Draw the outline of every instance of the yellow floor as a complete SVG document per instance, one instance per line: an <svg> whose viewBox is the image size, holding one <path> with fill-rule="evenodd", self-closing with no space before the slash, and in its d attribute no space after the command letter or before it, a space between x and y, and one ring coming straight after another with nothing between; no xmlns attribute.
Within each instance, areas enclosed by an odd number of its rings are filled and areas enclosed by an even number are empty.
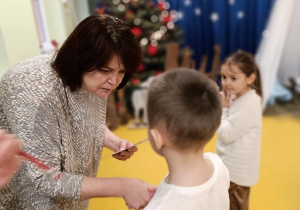
<svg viewBox="0 0 300 210"><path fill-rule="evenodd" d="M250 202L250 210L300 210L300 120L294 119L290 117L263 117L263 124L262 145L261 158L261 165L260 178L258 184L252 188ZM152 184L158 185L167 172L167 168L163 158L154 153L148 141L138 146L139 150L130 160L123 162L107 156L112 152L104 148L103 158L101 161L98 174L99 177L121 177L138 178ZM98 198L90 200L89 210L122 210L128 209L125 204L122 198ZM142 129L128 130L126 126L122 126L113 132L121 137L129 140L134 143L147 137L147 133L146 129ZM206 146L206 151L215 151L215 138Z"/></svg>

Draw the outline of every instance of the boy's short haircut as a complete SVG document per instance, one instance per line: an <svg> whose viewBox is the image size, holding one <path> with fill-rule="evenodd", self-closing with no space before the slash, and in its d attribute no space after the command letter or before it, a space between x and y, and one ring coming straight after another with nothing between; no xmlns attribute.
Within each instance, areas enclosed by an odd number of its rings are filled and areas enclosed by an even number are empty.
<svg viewBox="0 0 300 210"><path fill-rule="evenodd" d="M161 128L167 136L173 143L176 147L184 149L188 148L201 146L208 142L213 136L217 129L221 121L222 107L221 100L217 85L210 79L203 74L191 69L181 68L165 72L154 78L150 86L148 91L147 112L149 124L149 129L154 128Z"/></svg>

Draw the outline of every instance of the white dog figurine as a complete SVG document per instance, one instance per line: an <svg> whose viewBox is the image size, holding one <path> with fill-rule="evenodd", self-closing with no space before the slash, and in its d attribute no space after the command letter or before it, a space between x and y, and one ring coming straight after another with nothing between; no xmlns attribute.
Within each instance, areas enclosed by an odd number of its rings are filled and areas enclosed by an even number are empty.
<svg viewBox="0 0 300 210"><path fill-rule="evenodd" d="M135 90L132 95L131 99L134 110L135 124L134 126L130 126L130 128L139 127L146 127L148 122L147 120L146 105L147 94L147 90L151 82L154 77L152 76L145 81L146 82L141 83L140 88L142 89ZM142 122L140 122L139 113L140 115L141 109L143 112L143 117Z"/></svg>

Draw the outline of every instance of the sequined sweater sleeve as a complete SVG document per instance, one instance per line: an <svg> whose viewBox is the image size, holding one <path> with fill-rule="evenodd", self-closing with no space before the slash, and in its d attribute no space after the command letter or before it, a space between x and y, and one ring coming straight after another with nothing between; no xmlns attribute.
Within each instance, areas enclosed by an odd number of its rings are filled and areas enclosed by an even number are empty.
<svg viewBox="0 0 300 210"><path fill-rule="evenodd" d="M5 74L0 84L1 98L1 113L0 118L1 128L4 128L17 135L23 142L23 150L37 158L43 163L48 165L51 169L46 171L37 167L30 162L25 160L21 168L12 180L9 186L16 193L15 197L25 202L25 205L38 209L83 209L79 203L75 203L69 200L76 200L80 199L81 184L84 176L96 176L103 145L105 126L105 109L106 101L98 98L93 95L83 91L76 93L71 93L68 88L64 87L60 80L50 67L50 56L40 56L21 63L13 68Z"/></svg>

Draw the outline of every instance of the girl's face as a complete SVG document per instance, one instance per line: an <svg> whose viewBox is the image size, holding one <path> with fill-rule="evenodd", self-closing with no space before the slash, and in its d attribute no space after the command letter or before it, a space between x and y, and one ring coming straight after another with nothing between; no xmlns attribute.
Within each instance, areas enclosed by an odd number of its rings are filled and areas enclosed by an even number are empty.
<svg viewBox="0 0 300 210"><path fill-rule="evenodd" d="M222 80L223 91L225 90L228 94L232 95L236 95L237 98L244 94L250 90L251 90L251 86L250 85L254 82L255 78L255 74L252 74L248 77L239 69L237 65L233 64L230 65L230 69L228 64L223 64L221 68L221 82Z"/></svg>
<svg viewBox="0 0 300 210"><path fill-rule="evenodd" d="M121 82L125 74L125 70L122 64L120 63L119 62L119 58L115 55L108 65L96 70L91 72L87 72L83 75L82 84L82 89L86 90L91 93L92 93L101 98L106 98L112 91L116 89Z"/></svg>

